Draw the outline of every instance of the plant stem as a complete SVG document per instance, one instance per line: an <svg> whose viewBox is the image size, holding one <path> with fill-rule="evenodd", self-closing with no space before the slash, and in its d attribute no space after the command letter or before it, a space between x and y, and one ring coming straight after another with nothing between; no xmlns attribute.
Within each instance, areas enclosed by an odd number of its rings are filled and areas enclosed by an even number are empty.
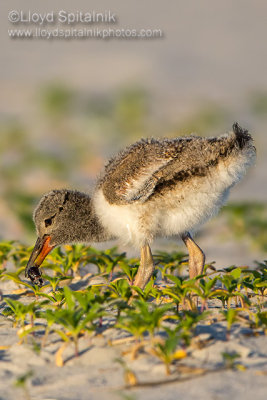
<svg viewBox="0 0 267 400"><path fill-rule="evenodd" d="M78 357L79 356L78 343L78 338L76 337L74 337L74 341L75 351L75 357Z"/></svg>

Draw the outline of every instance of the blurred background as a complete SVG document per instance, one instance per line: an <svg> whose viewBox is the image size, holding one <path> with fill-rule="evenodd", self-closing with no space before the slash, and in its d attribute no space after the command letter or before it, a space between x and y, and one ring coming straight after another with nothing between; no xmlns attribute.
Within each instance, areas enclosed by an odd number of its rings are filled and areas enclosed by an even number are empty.
<svg viewBox="0 0 267 400"><path fill-rule="evenodd" d="M266 155L267 141L266 133L267 113L267 26L266 22L267 4L264 0L213 1L147 0L136 2L129 0L100 1L66 0L39 2L35 0L1 0L0 75L0 240L19 240L32 245L35 238L32 211L42 194L56 188L69 188L89 191L107 159L120 149L142 137L177 136L193 133L201 135L217 135L230 130L235 120L253 134L258 152L257 163L242 182L232 190L228 206L201 230L198 241L206 253L208 261L216 260L217 266L244 265L266 258L267 243L266 178L267 159ZM70 12L111 11L118 16L114 28L145 29L161 29L162 37L142 39L124 39L74 38L66 39L10 38L7 29L36 28L35 24L12 24L7 20L10 10L41 13L63 10ZM175 249L177 245L173 239L154 243L154 248ZM83 23L71 27L85 28ZM57 26L46 25L49 30ZM114 27L102 24L102 28Z"/></svg>

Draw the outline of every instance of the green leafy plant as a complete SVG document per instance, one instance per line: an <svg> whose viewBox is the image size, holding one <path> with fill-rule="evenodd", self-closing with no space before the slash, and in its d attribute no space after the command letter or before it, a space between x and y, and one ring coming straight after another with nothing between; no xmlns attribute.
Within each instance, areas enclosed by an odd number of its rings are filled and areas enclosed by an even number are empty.
<svg viewBox="0 0 267 400"><path fill-rule="evenodd" d="M225 318L227 322L227 331L226 336L228 341L230 338L230 333L232 325L236 322L238 318L238 314L239 310L231 308L227 310L222 310L220 311L221 313Z"/></svg>
<svg viewBox="0 0 267 400"><path fill-rule="evenodd" d="M81 297L76 295L78 294L73 292L67 287L64 287L65 302L65 308L58 309L54 311L54 318L52 322L64 328L65 328L66 332L59 329L55 329L55 332L59 334L62 339L67 342L71 339L73 341L75 349L75 354L77 357L79 353L78 346L78 339L82 332L86 330L92 331L96 329L94 322L95 321L103 316L104 314L101 304L96 302L92 303L82 301ZM82 307L76 305L77 298L79 303L83 305Z"/></svg>
<svg viewBox="0 0 267 400"><path fill-rule="evenodd" d="M153 347L150 349L151 353L157 357L165 364L166 374L169 375L171 374L170 367L171 363L175 360L178 360L186 357L186 350L182 349L177 350L177 346L181 338L179 334L180 326L172 330L166 327L164 329L168 337L164 339L159 339L153 343Z"/></svg>
<svg viewBox="0 0 267 400"><path fill-rule="evenodd" d="M243 370L247 369L241 364L237 361L240 357L240 356L241 355L236 352L228 353L230 352L223 352L222 355L224 362L226 368L242 370Z"/></svg>
<svg viewBox="0 0 267 400"><path fill-rule="evenodd" d="M160 267L163 278L167 275L173 274L174 272L178 272L182 269L186 262L187 255L185 253L181 252L175 252L175 251L168 253L169 252L159 251L155 253L154 258L156 264Z"/></svg>
<svg viewBox="0 0 267 400"><path fill-rule="evenodd" d="M132 295L132 292L131 287L129 283L126 279L117 279L109 284L110 291L110 296L113 297L122 299L126 302L128 302Z"/></svg>
<svg viewBox="0 0 267 400"><path fill-rule="evenodd" d="M20 388L23 390L24 394L26 400L31 400L31 397L30 392L28 386L28 382L31 377L33 377L33 371L30 370L25 373L19 376L18 377L15 381L14 383L15 387Z"/></svg>
<svg viewBox="0 0 267 400"><path fill-rule="evenodd" d="M179 305L182 305L184 307L188 306L191 310L193 307L192 301L189 294L193 292L192 287L196 287L194 285L194 281L189 282L184 278L181 277L179 278L175 276L170 275L166 275L167 279L174 283L174 285L173 286L169 286L165 289L162 290L162 294L167 296L171 298L177 306L177 310L179 309Z"/></svg>
<svg viewBox="0 0 267 400"><path fill-rule="evenodd" d="M267 266L266 261L258 262L255 268L233 266L210 272L207 264L203 274L193 279L188 279L184 270L187 266L185 254L176 252L170 254L162 252L156 254L156 266L154 276L143 290L133 285L138 263L136 259L128 259L125 253L119 253L116 248L102 251L83 245L66 246L56 249L48 255L43 267L49 274L44 276L45 284L41 289L24 279L24 270L32 249L17 242L0 242L1 280L12 281L19 287L11 294L19 298L15 300L3 294L5 306L2 310L2 315L12 317L21 343L27 340L35 347L37 352L51 340L53 332L60 338L59 347L56 353L56 365L64 366L63 353L67 345L73 345L75 355L79 356L79 339L84 336L91 338L110 329L116 334L120 335L122 330L128 332L130 336L112 340L112 344L123 341L135 342L129 351L134 359L142 350L144 354L151 353L163 362L167 373L172 373L172 365L187 356L188 346L194 344L195 329L202 322L209 325L219 317L214 312L214 302L222 306L221 315L227 326L226 335L229 340L233 324L237 322L250 326L254 335L266 332L267 321L266 316L266 288ZM105 283L93 284L85 289L83 285L84 269L90 264L97 265L97 273L105 277ZM75 284L81 285L79 290L71 290L68 286L75 276ZM135 374L126 368L129 382L135 379ZM158 284L156 278L163 276L163 283ZM201 307L196 307L195 299L200 299ZM9 271L9 263L13 264L14 271ZM241 368L237 362L233 362L236 368ZM182 276L176 276L178 271ZM61 282L65 285L62 289Z"/></svg>
<svg viewBox="0 0 267 400"><path fill-rule="evenodd" d="M5 299L5 301L8 306L4 309L2 313L7 317L11 316L14 321L14 327L20 326L17 333L20 339L20 343L27 340L28 335L33 333L38 328L34 324L35 317L40 306L36 301L26 305L17 300ZM28 324L25 324L27 318L29 319Z"/></svg>
<svg viewBox="0 0 267 400"><path fill-rule="evenodd" d="M166 318L166 312L172 308L172 304L168 304L157 306L153 303L149 304L142 300L134 300L132 304L132 308L125 310L125 315L120 316L116 325L117 328L123 329L127 331L133 335L139 341L143 339L145 332L148 332L151 338L154 336L155 332L160 326L161 322Z"/></svg>

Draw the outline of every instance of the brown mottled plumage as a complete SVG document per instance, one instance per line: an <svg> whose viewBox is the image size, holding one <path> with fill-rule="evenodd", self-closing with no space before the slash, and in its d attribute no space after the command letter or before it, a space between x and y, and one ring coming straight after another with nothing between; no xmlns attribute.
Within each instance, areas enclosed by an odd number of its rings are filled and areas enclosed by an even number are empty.
<svg viewBox="0 0 267 400"><path fill-rule="evenodd" d="M153 260L149 246L155 237L177 235L183 239L189 251L189 271L191 278L202 272L205 258L202 251L193 240L190 233L196 229L218 211L227 198L230 188L241 179L255 158L255 148L250 134L234 123L233 132L214 138L206 138L191 136L172 139L150 139L142 140L127 148L109 161L102 176L98 182L92 199L86 194L68 190L57 190L44 195L33 215L38 235L37 242L26 269L26 274L34 281L42 283L38 267L48 253L56 246L64 243L83 242L97 242L117 238L141 248L141 261L135 284L143 288L150 278L153 271Z"/></svg>
<svg viewBox="0 0 267 400"><path fill-rule="evenodd" d="M230 156L234 157L239 154L246 143L251 141L251 137L246 130L244 131L235 123L233 133L216 138L206 138L194 136L175 138L177 139L144 139L125 149L114 158L110 160L105 169L105 173L97 185L101 187L106 198L110 203L119 204L125 204L136 201L145 201L152 195L158 195L160 190L181 181L185 181L195 176L206 176L210 169ZM142 192L136 191L132 196L126 195L136 180L140 179L140 176L146 176L147 178L142 187Z"/></svg>

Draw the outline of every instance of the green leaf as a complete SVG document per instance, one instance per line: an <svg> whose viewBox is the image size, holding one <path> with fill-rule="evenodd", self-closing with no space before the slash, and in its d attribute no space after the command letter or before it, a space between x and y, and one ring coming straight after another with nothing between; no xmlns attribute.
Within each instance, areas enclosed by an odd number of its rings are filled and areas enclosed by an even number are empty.
<svg viewBox="0 0 267 400"><path fill-rule="evenodd" d="M67 306L69 310L74 310L75 304L75 300L73 298L72 292L68 286L65 286L63 290L64 290L64 294Z"/></svg>

